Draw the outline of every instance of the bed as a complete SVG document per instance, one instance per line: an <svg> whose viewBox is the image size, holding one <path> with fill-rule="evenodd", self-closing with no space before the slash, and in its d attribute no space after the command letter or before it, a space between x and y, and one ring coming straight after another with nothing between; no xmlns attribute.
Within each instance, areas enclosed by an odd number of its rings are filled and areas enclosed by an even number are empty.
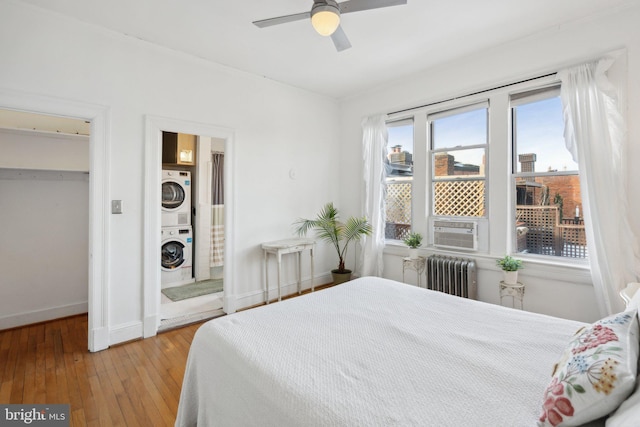
<svg viewBox="0 0 640 427"><path fill-rule="evenodd" d="M365 277L321 291L212 320L200 327L192 342L183 383L176 426L516 426L557 425L552 412L570 422L560 399L554 401L557 407L543 409L543 401L558 389L551 382L553 369L577 331L591 325L461 298L380 278ZM628 312L631 335L627 358L632 370L625 378L625 391L617 382L614 392L623 393L613 410L634 390L637 372L638 334L637 312ZM592 425L604 425L604 419L599 419ZM577 411L582 403L572 402Z"/></svg>

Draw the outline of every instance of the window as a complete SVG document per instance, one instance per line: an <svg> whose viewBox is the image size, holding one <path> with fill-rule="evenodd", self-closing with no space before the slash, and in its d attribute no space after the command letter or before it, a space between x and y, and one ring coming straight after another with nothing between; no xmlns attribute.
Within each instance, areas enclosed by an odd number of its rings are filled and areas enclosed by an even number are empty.
<svg viewBox="0 0 640 427"><path fill-rule="evenodd" d="M385 204L386 218L385 238L401 240L410 232L412 224L412 199L413 165L414 127L413 120L402 120L393 122L387 124L388 132L388 152L386 160L386 167L387 171Z"/></svg>
<svg viewBox="0 0 640 427"><path fill-rule="evenodd" d="M465 253L517 254L524 257L585 264L588 258L578 166L566 148L564 140L564 125L559 83L554 75L542 77L425 105L410 111L402 111L387 123L389 142L387 189L385 200L387 217L386 238L402 240L409 230L420 232L425 238L426 245L435 250ZM469 226L474 245L442 243L451 234L465 234L457 231Z"/></svg>
<svg viewBox="0 0 640 427"><path fill-rule="evenodd" d="M429 115L431 142L431 155L433 214L437 216L460 217L485 217L485 189L486 165L485 161L488 139L488 103L483 103Z"/></svg>
<svg viewBox="0 0 640 427"><path fill-rule="evenodd" d="M511 96L513 159L512 163L513 183L516 191L515 204L516 217L514 237L516 252L575 258L587 258L586 241L578 171L578 165L573 160L565 145L563 134L564 130L561 101L559 95L560 89L557 87L535 90Z"/></svg>

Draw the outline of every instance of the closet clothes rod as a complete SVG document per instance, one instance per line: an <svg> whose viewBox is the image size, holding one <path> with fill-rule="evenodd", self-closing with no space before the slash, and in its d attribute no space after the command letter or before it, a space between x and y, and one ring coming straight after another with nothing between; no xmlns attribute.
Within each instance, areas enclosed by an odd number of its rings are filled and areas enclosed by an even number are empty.
<svg viewBox="0 0 640 427"><path fill-rule="evenodd" d="M397 114L409 112L410 111L437 105L456 100L463 99L463 98L473 96L484 93L499 89L516 85L527 82L533 81L539 79L555 76L558 73L554 72L514 82L508 83L490 88L485 89L455 97L418 106L408 108L388 113L389 116Z"/></svg>

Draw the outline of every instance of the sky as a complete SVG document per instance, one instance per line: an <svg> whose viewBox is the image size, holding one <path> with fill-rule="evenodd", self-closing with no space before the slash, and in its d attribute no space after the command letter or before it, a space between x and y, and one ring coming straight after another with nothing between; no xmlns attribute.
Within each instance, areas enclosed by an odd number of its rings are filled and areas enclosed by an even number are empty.
<svg viewBox="0 0 640 427"><path fill-rule="evenodd" d="M566 171L578 171L578 165L572 160L572 156L566 148L563 134L564 130L561 102L559 96L548 99L516 107L517 133L516 137L518 154L535 153L537 157L536 166L536 171L541 172L549 170Z"/></svg>
<svg viewBox="0 0 640 427"><path fill-rule="evenodd" d="M550 170L567 171L576 171L578 167L565 147L563 134L564 130L560 97L556 97L521 105L516 107L517 126L516 141L518 154L535 153L537 158L536 165L536 172L544 172ZM486 109L478 109L452 116L436 119L435 124L436 148L445 148L449 146L465 146L484 143L486 132ZM403 150L413 153L413 125L388 127L389 138L388 145L389 153L392 146L400 144ZM465 156L465 151L454 153L456 160L464 163L479 164L482 155L481 150L474 150ZM517 170L520 171L520 163Z"/></svg>
<svg viewBox="0 0 640 427"><path fill-rule="evenodd" d="M413 154L413 124L408 125L396 126L388 127L388 153L392 152L392 146L401 145L403 151L407 151Z"/></svg>

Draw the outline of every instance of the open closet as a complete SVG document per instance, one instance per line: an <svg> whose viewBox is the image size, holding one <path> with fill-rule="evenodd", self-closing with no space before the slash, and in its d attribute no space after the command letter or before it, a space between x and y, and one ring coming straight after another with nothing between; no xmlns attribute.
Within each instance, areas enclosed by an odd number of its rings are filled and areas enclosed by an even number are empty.
<svg viewBox="0 0 640 427"><path fill-rule="evenodd" d="M0 148L3 154L0 158L0 192L2 200L3 237L1 246L0 269L4 272L1 288L3 296L0 302L0 330L88 312L89 252L89 181L90 123L85 120L4 109L0 109Z"/></svg>

